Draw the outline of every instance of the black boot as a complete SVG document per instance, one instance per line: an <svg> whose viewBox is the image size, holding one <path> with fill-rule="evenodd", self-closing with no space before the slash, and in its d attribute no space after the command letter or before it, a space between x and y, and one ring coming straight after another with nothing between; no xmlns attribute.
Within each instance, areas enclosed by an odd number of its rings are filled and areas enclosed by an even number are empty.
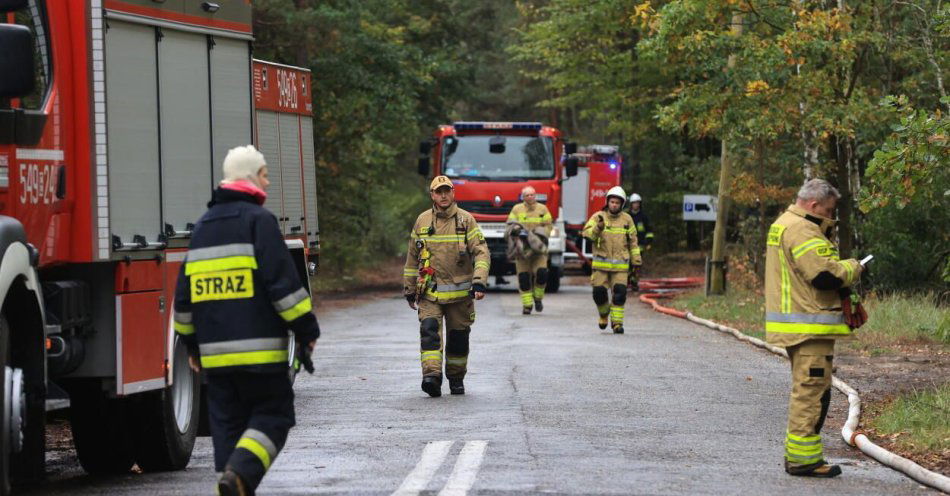
<svg viewBox="0 0 950 496"><path fill-rule="evenodd" d="M421 385L423 391L430 395L432 397L437 397L441 396L441 384L442 382L441 377L433 376L424 376Z"/></svg>
<svg viewBox="0 0 950 496"><path fill-rule="evenodd" d="M219 480L217 486L217 494L220 496L254 496L253 489L248 488L247 485L239 475L230 469L226 469Z"/></svg>
<svg viewBox="0 0 950 496"><path fill-rule="evenodd" d="M613 324L612 329L615 334L622 334L624 333L624 329L622 325L623 324Z"/></svg>
<svg viewBox="0 0 950 496"><path fill-rule="evenodd" d="M543 305L542 300L538 299L535 299L534 303L534 307L537 312L542 312L543 310Z"/></svg>
<svg viewBox="0 0 950 496"><path fill-rule="evenodd" d="M831 465L823 461L807 465L791 466L786 459L785 464L785 469L788 475L821 478L832 478L841 474L841 468L837 465Z"/></svg>
<svg viewBox="0 0 950 496"><path fill-rule="evenodd" d="M462 378L456 379L449 378L450 391L452 395L464 395L465 391L463 382Z"/></svg>

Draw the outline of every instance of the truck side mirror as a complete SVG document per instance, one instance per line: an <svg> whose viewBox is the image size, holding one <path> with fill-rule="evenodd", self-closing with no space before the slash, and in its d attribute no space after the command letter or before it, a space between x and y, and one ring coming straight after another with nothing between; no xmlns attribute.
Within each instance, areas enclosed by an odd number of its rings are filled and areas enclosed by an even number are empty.
<svg viewBox="0 0 950 496"><path fill-rule="evenodd" d="M565 146L565 153L569 155L576 153L578 148L577 143L573 142L566 142L564 146Z"/></svg>
<svg viewBox="0 0 950 496"><path fill-rule="evenodd" d="M565 162L565 173L567 177L572 177L577 175L578 171L578 167L579 159L576 157L568 157Z"/></svg>
<svg viewBox="0 0 950 496"><path fill-rule="evenodd" d="M33 90L35 81L33 41L31 31L25 26L9 24L0 24L0 46L4 47L0 55L0 98L16 98L30 94ZM0 2L0 10L6 5Z"/></svg>
<svg viewBox="0 0 950 496"><path fill-rule="evenodd" d="M0 12L10 12L26 8L28 5L28 0L0 0Z"/></svg>
<svg viewBox="0 0 950 496"><path fill-rule="evenodd" d="M427 140L424 140L419 142L419 154L424 155L429 155L431 151L432 145L431 141Z"/></svg>
<svg viewBox="0 0 950 496"><path fill-rule="evenodd" d="M423 176L428 176L430 168L430 161L428 157L422 157L418 159L418 173Z"/></svg>
<svg viewBox="0 0 950 496"><path fill-rule="evenodd" d="M506 146L505 145L506 141L504 137L500 136L495 136L489 139L489 149L490 153L495 154L500 154L505 153Z"/></svg>

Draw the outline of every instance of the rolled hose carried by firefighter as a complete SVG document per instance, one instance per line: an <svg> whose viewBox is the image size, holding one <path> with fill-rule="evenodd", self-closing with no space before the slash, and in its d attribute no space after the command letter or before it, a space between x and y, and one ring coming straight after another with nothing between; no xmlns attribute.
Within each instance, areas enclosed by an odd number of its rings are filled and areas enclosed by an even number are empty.
<svg viewBox="0 0 950 496"><path fill-rule="evenodd" d="M889 451L875 444L864 434L857 430L861 412L861 400L856 390L837 377L832 376L833 386L847 396L849 404L848 417L841 431L842 438L850 445L856 447L861 451L884 465L902 472L916 481L950 494L950 477L926 469L910 460ZM640 296L641 301L651 305L656 311L682 318L718 331L730 334L737 338L787 358L787 350L769 344L764 341L745 334L735 329L696 316L689 312L683 312L660 305L656 300L673 297L676 292L670 290L698 286L703 282L703 278L680 278L678 279L658 279L644 280L640 282L641 289L654 290Z"/></svg>

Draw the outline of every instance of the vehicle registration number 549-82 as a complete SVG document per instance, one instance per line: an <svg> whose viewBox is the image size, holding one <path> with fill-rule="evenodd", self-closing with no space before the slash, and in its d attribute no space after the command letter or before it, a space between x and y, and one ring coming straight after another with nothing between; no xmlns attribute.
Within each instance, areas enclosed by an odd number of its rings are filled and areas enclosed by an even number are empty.
<svg viewBox="0 0 950 496"><path fill-rule="evenodd" d="M197 273L190 276L191 302L252 298L254 294L252 269L239 269L237 270Z"/></svg>

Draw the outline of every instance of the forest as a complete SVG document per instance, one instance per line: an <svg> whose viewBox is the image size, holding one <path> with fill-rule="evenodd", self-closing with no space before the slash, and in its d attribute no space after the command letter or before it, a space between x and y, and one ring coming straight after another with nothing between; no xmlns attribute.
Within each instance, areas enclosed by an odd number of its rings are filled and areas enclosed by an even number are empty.
<svg viewBox="0 0 950 496"><path fill-rule="evenodd" d="M315 142L321 225L321 271L341 274L404 253L407 231L416 214L428 204L424 179L416 173L417 146L439 125L457 120L539 121L560 128L573 142L618 144L624 155L624 189L640 193L655 225L658 253L687 250L693 236L680 214L683 193L718 194L722 162L730 164L728 241L730 256L743 259L761 275L766 228L791 200L805 178L828 178L841 192L838 236L843 257L871 253L878 257L868 282L879 291L924 291L946 297L950 283L950 107L945 71L950 53L950 7L941 0L601 0L593 2L578 0L255 0L255 57L309 68L313 75ZM707 250L711 226L698 245Z"/></svg>

